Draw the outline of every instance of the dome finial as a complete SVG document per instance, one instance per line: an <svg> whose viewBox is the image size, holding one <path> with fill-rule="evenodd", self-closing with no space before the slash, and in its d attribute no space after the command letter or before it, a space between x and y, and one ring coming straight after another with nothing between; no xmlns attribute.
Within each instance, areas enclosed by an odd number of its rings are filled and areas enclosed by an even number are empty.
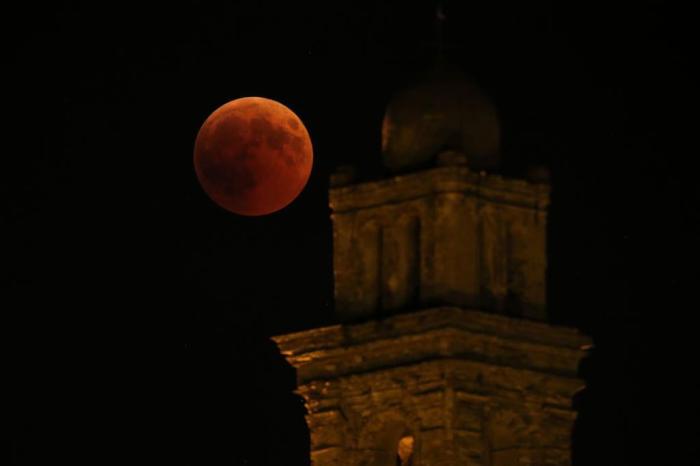
<svg viewBox="0 0 700 466"><path fill-rule="evenodd" d="M443 3L442 1L438 1L436 6L435 17L436 52L436 65L439 67L443 66L445 61L445 46L444 41L445 25L447 18L444 11Z"/></svg>
<svg viewBox="0 0 700 466"><path fill-rule="evenodd" d="M435 7L435 41L432 45L436 53L435 62L412 83L394 94L387 107L382 124L382 156L385 167L394 173L422 168L436 162L440 165L466 164L473 170L498 170L500 158L500 125L497 111L491 100L485 95L474 81L448 63L446 51L446 29L447 17L444 7L447 1L437 0Z"/></svg>

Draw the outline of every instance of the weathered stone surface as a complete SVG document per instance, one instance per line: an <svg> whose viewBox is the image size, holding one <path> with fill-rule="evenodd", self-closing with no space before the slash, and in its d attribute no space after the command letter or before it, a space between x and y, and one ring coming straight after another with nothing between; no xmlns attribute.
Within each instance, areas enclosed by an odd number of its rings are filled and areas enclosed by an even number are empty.
<svg viewBox="0 0 700 466"><path fill-rule="evenodd" d="M454 308L436 308L362 324L333 326L274 338L282 352L297 369L299 392L306 400L314 466L350 465L395 466L398 441L408 435L415 438L412 466L552 464L567 466L570 432L575 414L570 410L571 398L582 383L576 378L576 368L588 339L573 330L491 314Z"/></svg>
<svg viewBox="0 0 700 466"><path fill-rule="evenodd" d="M354 463L348 463L348 455L344 449L336 447L330 447L332 448L327 448L311 451L311 461L313 465L334 466L347 466Z"/></svg>
<svg viewBox="0 0 700 466"><path fill-rule="evenodd" d="M460 154L442 154L439 168L355 186L351 170L342 170L333 178L330 196L333 220L336 309L342 324L275 337L281 352L297 370L298 392L305 399L313 466L467 466L569 465L570 436L575 416L571 408L572 397L582 384L575 375L588 339L574 330L537 322L545 319L546 226L549 186L470 171Z"/></svg>
<svg viewBox="0 0 700 466"><path fill-rule="evenodd" d="M485 313L454 308L439 308L394 316L385 320L347 326L338 325L282 336L275 339L283 353L296 368L300 381L325 378L434 359L462 359L536 371L543 370L569 376L575 375L580 355L580 346L587 344L588 339L572 330Z"/></svg>
<svg viewBox="0 0 700 466"><path fill-rule="evenodd" d="M341 320L351 322L394 313L400 310L423 308L438 305L452 305L528 317L541 320L545 318L546 228L549 186L475 172L456 164L368 183L334 187L330 192L333 226L336 311Z"/></svg>

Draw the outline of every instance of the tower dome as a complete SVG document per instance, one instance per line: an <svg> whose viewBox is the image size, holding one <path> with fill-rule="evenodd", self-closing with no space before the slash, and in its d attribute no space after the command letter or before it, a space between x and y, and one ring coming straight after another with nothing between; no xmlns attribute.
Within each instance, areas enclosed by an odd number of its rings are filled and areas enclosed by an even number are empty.
<svg viewBox="0 0 700 466"><path fill-rule="evenodd" d="M495 107L474 82L462 73L440 69L413 85L398 92L389 103L384 117L382 129L382 153L384 165L394 173L427 164L442 151L449 150L460 152L466 156L468 167L479 170L492 170L498 168L500 131L498 117Z"/></svg>

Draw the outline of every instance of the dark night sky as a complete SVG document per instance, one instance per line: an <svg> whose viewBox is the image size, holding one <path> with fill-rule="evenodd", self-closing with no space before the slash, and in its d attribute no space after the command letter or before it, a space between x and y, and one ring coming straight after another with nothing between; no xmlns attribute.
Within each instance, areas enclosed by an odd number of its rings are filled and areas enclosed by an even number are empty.
<svg viewBox="0 0 700 466"><path fill-rule="evenodd" d="M3 310L10 362L7 366L14 464L87 464L300 465L308 464L308 441L301 401L291 394L295 379L268 336L332 323L331 233L327 201L328 175L340 164L354 163L366 179L382 175L379 151L381 118L392 93L429 65L434 55L434 2L230 2L181 1L166 7L67 3L45 11L32 4L5 10L6 113L10 120L0 177L3 193ZM504 173L518 175L529 165L544 163L552 168L553 197L550 232L550 307L553 321L579 327L594 337L598 347L584 373L591 387L581 418L577 464L637 464L651 458L668 465L692 451L695 436L679 426L698 405L690 375L691 323L696 312L697 217L698 185L692 167L697 151L696 80L691 74L693 16L661 2L493 2L446 2L448 60L471 74L494 100L502 116ZM191 164L196 131L210 112L228 100L252 94L277 99L295 110L311 132L316 162L307 188L287 210L262 218L237 217L214 206L198 187Z"/></svg>

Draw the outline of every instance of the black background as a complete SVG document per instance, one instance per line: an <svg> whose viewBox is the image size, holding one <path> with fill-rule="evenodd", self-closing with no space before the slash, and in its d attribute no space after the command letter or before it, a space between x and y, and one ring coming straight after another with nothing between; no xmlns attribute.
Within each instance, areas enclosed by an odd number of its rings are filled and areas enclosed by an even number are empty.
<svg viewBox="0 0 700 466"><path fill-rule="evenodd" d="M363 177L382 176L379 152L381 118L392 93L431 64L435 54L435 2L179 2L161 6L65 3L48 9L30 3L4 11L6 147L2 157L3 315L8 361L5 380L14 464L87 464L308 465L308 440L302 401L292 394L295 376L268 336L333 323L330 220L327 204L328 175L340 164L355 164ZM697 249L696 108L695 78L691 74L694 16L666 2L455 2L445 3L447 60L473 75L498 106L503 124L503 173L518 176L531 164L548 164L552 169L553 199L550 218L550 307L553 322L576 326L595 338L597 349L581 370L588 383L575 436L575 464L667 464L691 456L696 436L686 425L697 409L693 358ZM218 208L201 192L192 167L192 147L197 130L209 113L230 99L251 95L270 97L291 107L305 123L314 143L315 167L304 193L284 211L260 218L237 217Z"/></svg>

